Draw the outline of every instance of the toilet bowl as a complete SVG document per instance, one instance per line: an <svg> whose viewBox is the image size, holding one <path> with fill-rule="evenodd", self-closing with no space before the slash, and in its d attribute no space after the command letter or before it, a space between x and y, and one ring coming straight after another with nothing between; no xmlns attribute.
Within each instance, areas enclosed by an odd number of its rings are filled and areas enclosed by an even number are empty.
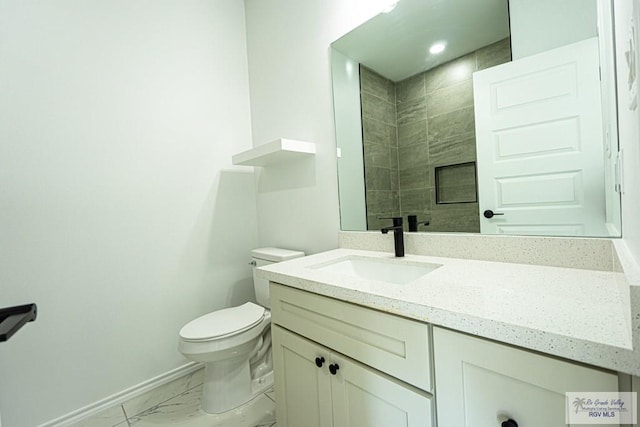
<svg viewBox="0 0 640 427"><path fill-rule="evenodd" d="M186 358L205 364L204 384L200 407L207 413L219 414L233 409L247 402L273 385L273 374L271 352L271 315L269 307L268 281L255 277L255 268L264 265L304 256L302 252L273 248L261 248L252 251L252 263L254 267L254 286L256 293L256 299L260 305L251 302L235 307L227 308L206 314L186 324L180 331L179 350Z"/></svg>

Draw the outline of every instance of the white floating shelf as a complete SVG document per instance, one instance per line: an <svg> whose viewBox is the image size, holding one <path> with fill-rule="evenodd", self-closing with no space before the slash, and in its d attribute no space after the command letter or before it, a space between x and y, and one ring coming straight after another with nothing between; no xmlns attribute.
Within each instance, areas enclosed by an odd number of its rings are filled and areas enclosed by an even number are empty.
<svg viewBox="0 0 640 427"><path fill-rule="evenodd" d="M265 166L298 159L304 157L315 155L316 149L314 143L284 139L278 139L232 156L232 163L235 165L258 166Z"/></svg>

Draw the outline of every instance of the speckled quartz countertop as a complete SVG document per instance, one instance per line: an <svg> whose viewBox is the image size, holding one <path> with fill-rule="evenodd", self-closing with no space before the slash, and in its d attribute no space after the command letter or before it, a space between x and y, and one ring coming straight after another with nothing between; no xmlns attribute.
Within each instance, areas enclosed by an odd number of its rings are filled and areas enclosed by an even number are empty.
<svg viewBox="0 0 640 427"><path fill-rule="evenodd" d="M397 260L391 253L345 249L337 249L297 259L259 268L259 276L274 282L349 302L533 350L629 374L640 375L640 352L633 348L629 285L623 273L462 259L412 255ZM317 268L340 258L364 257L376 257L379 261L404 263L425 262L443 265L432 272L404 285L360 278Z"/></svg>

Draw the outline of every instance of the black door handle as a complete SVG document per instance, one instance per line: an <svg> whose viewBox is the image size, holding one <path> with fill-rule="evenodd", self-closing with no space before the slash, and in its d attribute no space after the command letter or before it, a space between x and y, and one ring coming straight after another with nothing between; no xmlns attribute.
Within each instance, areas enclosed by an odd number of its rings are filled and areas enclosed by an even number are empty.
<svg viewBox="0 0 640 427"><path fill-rule="evenodd" d="M501 427L518 427L518 425L516 421L512 419L505 420L507 421L502 422Z"/></svg>
<svg viewBox="0 0 640 427"><path fill-rule="evenodd" d="M339 370L339 365L337 364L332 364L328 366L330 367L329 368L330 372L332 375L336 375L338 370Z"/></svg>
<svg viewBox="0 0 640 427"><path fill-rule="evenodd" d="M500 215L504 215L504 213L498 213L493 211L489 209L490 210L486 210L483 212L483 216L488 219L492 218L494 216Z"/></svg>
<svg viewBox="0 0 640 427"><path fill-rule="evenodd" d="M322 367L325 361L325 358L323 357L316 357L315 359L315 363L318 368Z"/></svg>

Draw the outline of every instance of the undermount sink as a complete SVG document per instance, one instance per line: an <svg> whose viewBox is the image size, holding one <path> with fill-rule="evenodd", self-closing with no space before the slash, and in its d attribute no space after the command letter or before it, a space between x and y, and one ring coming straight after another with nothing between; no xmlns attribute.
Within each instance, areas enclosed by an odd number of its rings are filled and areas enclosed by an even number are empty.
<svg viewBox="0 0 640 427"><path fill-rule="evenodd" d="M310 267L317 270L346 275L364 279L382 281L397 284L406 284L415 280L441 267L441 264L437 264L422 262L417 262L402 260L354 256L350 256L315 265Z"/></svg>

